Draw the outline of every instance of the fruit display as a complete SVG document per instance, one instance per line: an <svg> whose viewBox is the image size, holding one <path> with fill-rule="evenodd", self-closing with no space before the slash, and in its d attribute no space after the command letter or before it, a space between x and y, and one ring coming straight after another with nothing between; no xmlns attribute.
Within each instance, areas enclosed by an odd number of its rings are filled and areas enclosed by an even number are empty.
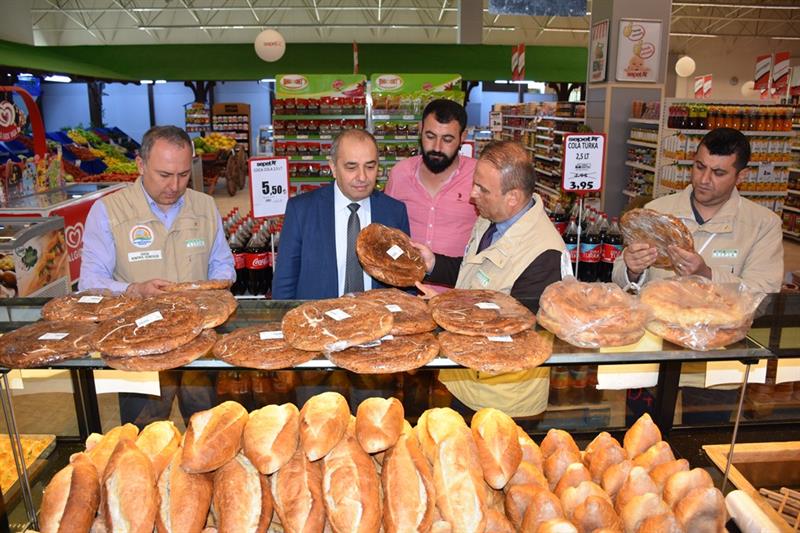
<svg viewBox="0 0 800 533"><path fill-rule="evenodd" d="M233 149L237 142L231 137L214 132L204 137L198 137L193 140L196 154L199 155L215 153L221 150L229 150Z"/></svg>
<svg viewBox="0 0 800 533"><path fill-rule="evenodd" d="M84 182L115 181L134 181L139 174L137 164L131 159L132 153L138 146L131 138L116 128L99 130L101 134L79 127L67 130L66 134L73 143L64 145L64 150L73 156L76 161L67 172L75 181ZM86 166L82 163L91 163ZM101 166L98 161L103 161Z"/></svg>

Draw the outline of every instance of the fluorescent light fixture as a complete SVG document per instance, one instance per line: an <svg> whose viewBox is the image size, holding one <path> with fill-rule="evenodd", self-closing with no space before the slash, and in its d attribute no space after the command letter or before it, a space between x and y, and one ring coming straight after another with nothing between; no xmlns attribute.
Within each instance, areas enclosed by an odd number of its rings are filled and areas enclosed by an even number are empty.
<svg viewBox="0 0 800 533"><path fill-rule="evenodd" d="M675 32L671 32L669 36L678 37L688 37L693 38L691 37L702 38L718 38L719 35L703 33L693 33Z"/></svg>
<svg viewBox="0 0 800 533"><path fill-rule="evenodd" d="M144 79L139 81L141 82L139 83L144 84L152 84L154 80Z"/></svg>
<svg viewBox="0 0 800 533"><path fill-rule="evenodd" d="M556 28L546 27L542 29L544 30L542 31L552 32L568 32L585 33L589 33L589 29L582 29L560 28Z"/></svg>
<svg viewBox="0 0 800 533"><path fill-rule="evenodd" d="M73 80L69 76L63 75L50 75L44 77L44 81L50 82L65 83L69 83Z"/></svg>
<svg viewBox="0 0 800 533"><path fill-rule="evenodd" d="M167 81L162 79L158 79L160 80L155 80L155 84L163 84L167 83Z"/></svg>
<svg viewBox="0 0 800 533"><path fill-rule="evenodd" d="M33 78L34 77L33 74L29 73L19 73L17 76L18 80L29 80Z"/></svg>
<svg viewBox="0 0 800 533"><path fill-rule="evenodd" d="M273 84L276 80L273 78L265 78L258 80L262 83L267 83L272 82Z"/></svg>
<svg viewBox="0 0 800 533"><path fill-rule="evenodd" d="M777 40L800 40L800 37L794 36L774 36L770 39Z"/></svg>

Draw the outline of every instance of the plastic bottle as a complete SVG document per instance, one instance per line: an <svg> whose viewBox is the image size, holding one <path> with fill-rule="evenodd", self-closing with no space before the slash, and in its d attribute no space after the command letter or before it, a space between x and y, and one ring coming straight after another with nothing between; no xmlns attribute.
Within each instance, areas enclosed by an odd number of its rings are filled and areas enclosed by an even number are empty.
<svg viewBox="0 0 800 533"><path fill-rule="evenodd" d="M248 272L248 278L247 289L250 294L256 296L265 294L267 288L264 277L269 261L269 255L262 236L258 231L254 231L247 245L246 254L246 265Z"/></svg>
<svg viewBox="0 0 800 533"><path fill-rule="evenodd" d="M619 226L617 217L613 217L610 225L602 242L602 247L600 269L600 280L606 282L610 282L613 269L613 265L617 257L622 253L623 245L623 238Z"/></svg>
<svg viewBox="0 0 800 533"><path fill-rule="evenodd" d="M578 235L578 226L574 218L571 218L563 238L566 245L566 248L570 258L572 272L576 276L576 264L578 253L577 247Z"/></svg>
<svg viewBox="0 0 800 533"><path fill-rule="evenodd" d="M247 278L246 255L242 234L235 228L229 239L229 245L234 259L234 263L236 274L236 279L231 287L231 292L235 295L240 295L246 292Z"/></svg>
<svg viewBox="0 0 800 533"><path fill-rule="evenodd" d="M585 236L583 236L580 245L579 254L578 279L582 281L589 282L597 281L598 277L598 268L601 252L600 236L596 222L592 221L587 228Z"/></svg>

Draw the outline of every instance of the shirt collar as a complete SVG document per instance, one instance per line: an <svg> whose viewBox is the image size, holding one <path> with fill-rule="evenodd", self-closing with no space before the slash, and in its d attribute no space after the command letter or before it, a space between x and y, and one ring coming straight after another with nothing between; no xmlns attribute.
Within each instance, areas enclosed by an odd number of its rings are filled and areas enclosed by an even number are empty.
<svg viewBox="0 0 800 533"><path fill-rule="evenodd" d="M502 222L496 223L497 233L498 236L503 234L515 223L529 210L533 207L535 199L531 198L525 207L516 214L510 218Z"/></svg>
<svg viewBox="0 0 800 533"><path fill-rule="evenodd" d="M335 180L333 184L334 190L334 207L336 211L342 210L347 212L349 203L350 204L354 202L346 197L339 187L337 182ZM356 202L362 207L360 209L369 208L369 197L368 197Z"/></svg>
<svg viewBox="0 0 800 533"><path fill-rule="evenodd" d="M154 214L159 215L164 215L168 213L163 211L160 207L152 198L146 190L142 181L141 185L145 198L147 202ZM185 202L185 194L179 197L178 201L169 208L168 212L173 212L181 209Z"/></svg>

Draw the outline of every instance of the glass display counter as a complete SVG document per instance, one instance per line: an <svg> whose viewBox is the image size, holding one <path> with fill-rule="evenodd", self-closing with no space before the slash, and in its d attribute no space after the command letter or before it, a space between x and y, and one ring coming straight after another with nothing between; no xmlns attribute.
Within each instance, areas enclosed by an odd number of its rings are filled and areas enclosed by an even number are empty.
<svg viewBox="0 0 800 533"><path fill-rule="evenodd" d="M763 302L748 337L724 349L701 352L690 350L662 341L633 351L581 349L555 338L551 357L541 366L550 370L550 390L547 411L522 426L536 437L554 426L570 430L577 440L606 430L619 437L642 412L649 412L666 437L674 430L697 427L684 421L681 383L701 363L737 362L751 369L751 375L761 382L757 387L789 388L783 404L767 416L744 419L745 424L784 424L794 428L800 417L800 387L788 380L800 366L784 365L800 355L800 294L771 295ZM47 433L56 435L56 451L30 477L29 489L18 490L0 503L0 531L4 531L4 504L16 525L24 521L25 507L38 508L43 486L92 432L103 432L120 423L114 394L97 394L94 379L108 368L100 357L88 357L52 365L39 390L50 391L47 380L59 375L64 387L51 387L61 392L27 394L11 389L15 376L6 369L0 368L6 420L15 414L16 426L22 434ZM234 398L250 409L269 403L289 401L302 405L300 391L294 388L305 374L324 375L323 386L350 393L351 408L355 411L358 387L366 387L361 376L339 369L322 356L291 369L267 372L233 367L208 355L178 370L206 371L215 387L216 403ZM449 405L452 400L434 377L436 371L457 366L441 355L413 374L401 373L384 376L379 389L402 398L410 423L426 408ZM280 321L285 312L301 302L258 300L241 300L235 314L216 331L221 334L267 321ZM0 333L11 331L35 320L46 298L0 299ZM741 412L741 371L730 382L727 404L715 406L723 414L720 425L730 438L730 428ZM172 419L181 430L189 414L175 416L173 411ZM50 402L57 404L50 415L41 416ZM75 419L69 423L57 422L59 410L65 413L61 417ZM644 368L650 383L635 379ZM452 406L458 410L464 407L453 401ZM629 374L631 379L618 379Z"/></svg>

